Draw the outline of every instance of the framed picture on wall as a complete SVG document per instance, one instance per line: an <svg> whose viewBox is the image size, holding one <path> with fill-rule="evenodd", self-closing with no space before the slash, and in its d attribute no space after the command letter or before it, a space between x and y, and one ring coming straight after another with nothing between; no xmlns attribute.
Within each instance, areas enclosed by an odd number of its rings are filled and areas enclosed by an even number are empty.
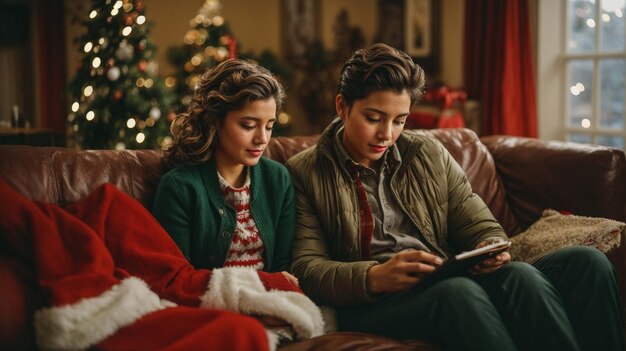
<svg viewBox="0 0 626 351"><path fill-rule="evenodd" d="M405 0L404 5L404 50L419 64L429 73L438 73L439 68L440 28L440 5L438 0Z"/></svg>
<svg viewBox="0 0 626 351"><path fill-rule="evenodd" d="M431 37L432 23L432 0L406 0L405 23L405 44L406 52L413 57L424 57L429 56L432 52Z"/></svg>
<svg viewBox="0 0 626 351"><path fill-rule="evenodd" d="M291 63L297 65L306 59L307 52L312 46L318 38L319 34L319 1L301 0L282 0L281 4L282 10L283 55Z"/></svg>

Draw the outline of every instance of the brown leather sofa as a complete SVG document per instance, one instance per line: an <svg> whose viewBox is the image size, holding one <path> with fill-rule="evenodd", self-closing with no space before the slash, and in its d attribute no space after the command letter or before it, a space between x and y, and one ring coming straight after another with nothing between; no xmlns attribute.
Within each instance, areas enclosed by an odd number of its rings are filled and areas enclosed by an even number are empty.
<svg viewBox="0 0 626 351"><path fill-rule="evenodd" d="M439 129L422 132L433 135L444 144L465 171L474 189L485 201L511 236L535 222L545 207L568 211L575 214L604 217L626 222L626 161L624 152L610 148L505 136L493 136L480 139L468 129ZM168 168L157 151L80 151L71 149L18 146L0 146L0 177L28 198L64 205L84 197L100 184L110 182L137 199L146 206L150 207L159 178ZM3 241L0 235L0 349L20 350L35 348L32 317L40 302L33 267L28 266L23 258ZM437 345L419 340L398 341L371 335L343 332L280 346L280 351L327 350L438 350ZM283 163L291 156L316 142L318 136L278 137L271 140L265 156ZM618 273L623 301L625 296L626 262L623 245L608 254Z"/></svg>

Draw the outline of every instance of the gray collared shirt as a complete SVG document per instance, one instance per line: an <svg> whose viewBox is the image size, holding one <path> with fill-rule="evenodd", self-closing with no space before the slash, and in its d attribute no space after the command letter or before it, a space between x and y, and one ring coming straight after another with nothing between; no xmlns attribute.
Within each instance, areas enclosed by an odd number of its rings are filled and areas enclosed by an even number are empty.
<svg viewBox="0 0 626 351"><path fill-rule="evenodd" d="M335 144L340 166L347 174L351 174L347 167L348 163L352 163L359 169L362 181L367 194L367 198L374 221L374 227L371 245L371 258L381 263L387 261L398 252L407 249L413 249L431 251L418 237L421 235L418 229L405 214L397 201L392 194L390 182L392 176L397 171L401 164L401 156L396 146L392 145L383 155L378 172L368 167L359 164L352 160L343 146L343 126L335 136Z"/></svg>

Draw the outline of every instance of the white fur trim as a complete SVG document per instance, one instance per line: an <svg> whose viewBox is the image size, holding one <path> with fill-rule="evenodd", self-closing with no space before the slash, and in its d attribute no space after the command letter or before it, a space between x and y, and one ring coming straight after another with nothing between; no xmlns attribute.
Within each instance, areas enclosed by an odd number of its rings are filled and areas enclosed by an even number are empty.
<svg viewBox="0 0 626 351"><path fill-rule="evenodd" d="M117 330L133 323L140 318L152 312L174 306L171 302L160 299L158 295L151 291L147 284L142 279L131 277L124 280L98 296L85 298L74 304L56 307L45 308L36 312L34 319L38 346L43 349L81 350L92 346L114 334Z"/></svg>
<svg viewBox="0 0 626 351"><path fill-rule="evenodd" d="M256 271L248 268L234 267L229 267L218 269L214 269L209 284L207 292L201 297L201 307L219 308L251 315L266 315L281 318L292 326L298 339L310 338L323 334L324 324L320 310L309 298L302 294L294 292L274 290L266 291Z"/></svg>
<svg viewBox="0 0 626 351"><path fill-rule="evenodd" d="M280 343L279 336L274 332L270 330L266 329L266 333L268 338L269 348L270 351L274 351L277 349L277 345Z"/></svg>
<svg viewBox="0 0 626 351"><path fill-rule="evenodd" d="M324 330L325 335L327 333L334 332L338 330L338 326L337 321L336 312L334 308L327 306L321 306L321 312L325 327Z"/></svg>

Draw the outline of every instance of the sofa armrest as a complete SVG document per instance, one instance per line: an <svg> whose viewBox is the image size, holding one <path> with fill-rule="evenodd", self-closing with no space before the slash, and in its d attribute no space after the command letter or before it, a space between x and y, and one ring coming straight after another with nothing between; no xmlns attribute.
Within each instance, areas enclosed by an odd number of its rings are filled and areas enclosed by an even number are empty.
<svg viewBox="0 0 626 351"><path fill-rule="evenodd" d="M506 136L488 136L481 139L491 153L495 161L497 170L504 184L508 202L520 225L524 229L538 219L545 208L568 211L578 215L608 218L626 222L626 159L623 151L607 147L555 141L544 141L529 138Z"/></svg>

